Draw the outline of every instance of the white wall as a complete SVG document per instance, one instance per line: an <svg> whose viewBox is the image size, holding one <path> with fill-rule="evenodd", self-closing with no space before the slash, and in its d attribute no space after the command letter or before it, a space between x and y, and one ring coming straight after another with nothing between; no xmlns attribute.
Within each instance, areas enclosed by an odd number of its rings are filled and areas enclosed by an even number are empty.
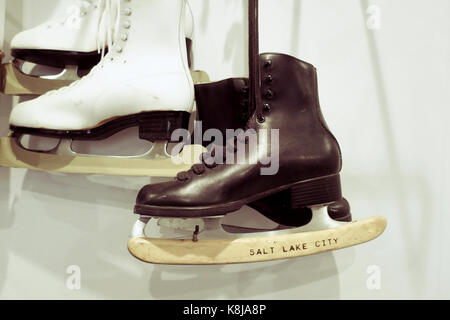
<svg viewBox="0 0 450 320"><path fill-rule="evenodd" d="M378 214L388 217L388 229L382 237L370 243L336 252L292 260L245 265L201 267L147 265L136 260L127 253L126 240L134 218L132 211L137 190L148 182L148 178L94 177L79 175L61 175L4 168L0 170L0 298L43 298L82 299L103 298L139 299L241 299L335 299L450 298L450 258L448 249L450 220L448 198L449 164L450 68L450 2L446 0L339 0L261 0L261 51L278 51L294 55L315 65L319 71L320 98L325 118L342 145L344 161L342 176L345 196L349 198L355 218ZM196 20L195 64L197 68L208 71L213 80L246 75L246 0L191 0ZM6 0L7 4L5 36L4 49L16 31L36 25L51 14L58 1ZM66 286L68 265L81 266L82 290L70 291ZM0 132L6 135L9 111L14 99L2 96L0 108ZM366 284L368 266L377 266L381 272L381 290L369 290ZM369 30L366 25L369 15L365 12L371 4L377 5L381 13L380 30Z"/></svg>

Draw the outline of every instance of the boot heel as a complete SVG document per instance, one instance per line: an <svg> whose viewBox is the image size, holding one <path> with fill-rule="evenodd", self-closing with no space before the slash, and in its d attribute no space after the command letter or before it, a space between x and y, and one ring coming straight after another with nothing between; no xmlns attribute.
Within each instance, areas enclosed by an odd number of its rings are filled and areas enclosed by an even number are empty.
<svg viewBox="0 0 450 320"><path fill-rule="evenodd" d="M184 129L188 130L190 115L188 112L174 111L160 111L156 112L149 112L141 114L139 118L139 138L153 142L158 141L171 141L171 137L173 132L178 129Z"/></svg>
<svg viewBox="0 0 450 320"><path fill-rule="evenodd" d="M291 207L295 209L305 207L330 203L341 199L342 197L340 179L339 174L327 177L308 181L296 184L290 188L291 196Z"/></svg>

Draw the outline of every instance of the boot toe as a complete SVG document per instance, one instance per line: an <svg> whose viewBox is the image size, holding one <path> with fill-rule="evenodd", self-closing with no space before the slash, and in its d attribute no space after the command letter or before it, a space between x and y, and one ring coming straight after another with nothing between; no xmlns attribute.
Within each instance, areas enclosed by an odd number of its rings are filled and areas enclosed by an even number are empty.
<svg viewBox="0 0 450 320"><path fill-rule="evenodd" d="M14 49L26 49L30 48L30 44L31 42L32 36L29 31L23 31L14 36L11 42L11 48Z"/></svg>
<svg viewBox="0 0 450 320"><path fill-rule="evenodd" d="M175 204L175 200L170 196L166 190L167 186L167 183L163 183L161 184L154 184L148 185L142 188L139 192L136 201L136 205L141 206L166 206Z"/></svg>
<svg viewBox="0 0 450 320"><path fill-rule="evenodd" d="M23 31L15 35L11 41L11 48L14 49L42 49L40 48L50 49L45 41L50 41L46 38L52 38L50 37L42 37L42 35L47 29L44 24L37 27Z"/></svg>
<svg viewBox="0 0 450 320"><path fill-rule="evenodd" d="M23 102L14 107L11 112L10 117L10 125L18 127L25 127L36 128L43 127L39 119L39 115L36 111L40 109L38 109L33 99L29 101Z"/></svg>
<svg viewBox="0 0 450 320"><path fill-rule="evenodd" d="M33 128L38 129L43 128L53 130L81 130L93 127L100 121L91 116L87 111L76 109L72 95L53 94L55 95L44 95L32 100L21 103L14 107L10 116L10 125L18 127Z"/></svg>

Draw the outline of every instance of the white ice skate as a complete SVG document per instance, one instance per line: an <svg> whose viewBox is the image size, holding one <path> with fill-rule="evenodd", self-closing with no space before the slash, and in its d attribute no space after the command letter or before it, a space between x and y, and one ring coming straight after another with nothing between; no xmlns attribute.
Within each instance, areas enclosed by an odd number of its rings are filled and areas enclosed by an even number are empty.
<svg viewBox="0 0 450 320"><path fill-rule="evenodd" d="M185 34L185 0L168 1L148 0L114 0L107 11L118 9L117 19L113 19L107 24L111 29L105 34L114 36L108 43L108 52L88 75L66 87L46 93L38 98L20 104L13 108L10 119L12 136L1 140L0 166L6 166L74 173L87 173L127 175L174 176L180 169L189 167L201 151L201 147L184 148L197 150L180 156L184 160L174 162L167 150L167 144L175 130L181 128L187 129L194 101L193 79L189 70ZM152 149L142 155L127 157L80 155L71 149L72 140L101 140L131 126L139 126L139 138L153 142ZM60 143L50 151L28 150L22 143L23 135L34 135L61 139ZM208 79L201 73L204 80Z"/></svg>
<svg viewBox="0 0 450 320"><path fill-rule="evenodd" d="M1 91L7 94L23 95L28 94L40 94L66 86L79 78L79 70L89 70L99 62L108 45L112 40L118 9L115 1L89 0L74 0L72 5L67 8L64 16L43 23L31 29L20 32L11 40L11 55L15 58L12 62L4 65L6 80Z"/></svg>
<svg viewBox="0 0 450 320"><path fill-rule="evenodd" d="M120 15L120 2L113 0L74 0L74 4L68 8L64 17L45 22L34 28L20 32L13 39L11 43L11 54L15 60L0 66L0 92L12 95L41 95L51 90L55 90L66 86L79 79L100 62L101 58L114 43L114 31L118 26L118 19ZM188 5L185 22L186 42L189 53L191 49L193 30L193 15ZM196 77L200 76L198 71L194 73ZM4 55L0 52L0 62Z"/></svg>

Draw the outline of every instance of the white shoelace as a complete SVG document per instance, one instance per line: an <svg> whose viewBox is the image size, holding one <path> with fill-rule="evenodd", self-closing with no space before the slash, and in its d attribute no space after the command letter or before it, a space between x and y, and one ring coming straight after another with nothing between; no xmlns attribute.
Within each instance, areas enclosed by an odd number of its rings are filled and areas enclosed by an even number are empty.
<svg viewBox="0 0 450 320"><path fill-rule="evenodd" d="M102 12L102 14L99 20L97 36L97 43L98 53L102 53L102 60L105 54L106 46L111 49L114 45L114 41L119 31L120 18L121 10L121 0L99 0L99 7Z"/></svg>

